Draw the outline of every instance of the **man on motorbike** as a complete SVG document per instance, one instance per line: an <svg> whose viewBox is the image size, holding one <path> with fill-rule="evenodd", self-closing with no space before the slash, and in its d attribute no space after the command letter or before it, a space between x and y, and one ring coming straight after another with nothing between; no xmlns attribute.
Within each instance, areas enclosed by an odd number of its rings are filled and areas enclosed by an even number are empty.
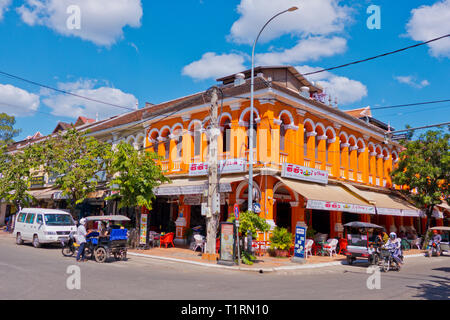
<svg viewBox="0 0 450 320"><path fill-rule="evenodd" d="M438 256L440 253L440 242L442 241L442 237L441 236L438 232L437 230L433 230L433 236L429 243L430 246L432 246L434 242L436 244L436 248L437 254Z"/></svg>
<svg viewBox="0 0 450 320"><path fill-rule="evenodd" d="M392 256L398 265L400 267L403 263L401 258L399 257L402 255L401 246L401 239L397 238L397 237L396 233L392 232L391 232L389 236L389 239L385 245L385 247L391 251Z"/></svg>

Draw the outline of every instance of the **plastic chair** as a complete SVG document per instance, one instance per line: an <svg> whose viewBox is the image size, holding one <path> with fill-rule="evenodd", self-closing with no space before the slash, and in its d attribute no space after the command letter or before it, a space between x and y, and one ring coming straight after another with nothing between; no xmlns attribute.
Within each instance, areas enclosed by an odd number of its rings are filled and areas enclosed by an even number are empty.
<svg viewBox="0 0 450 320"><path fill-rule="evenodd" d="M173 243L174 234L175 233L171 232L165 235L160 237L160 247L161 249L161 245L164 244L166 248L167 248L170 243L173 246L171 247L175 247Z"/></svg>
<svg viewBox="0 0 450 320"><path fill-rule="evenodd" d="M324 251L328 253L330 256L331 257L334 251L335 256L336 254L337 256L336 249L338 242L338 241L339 240L331 238L333 239L328 239L326 244L323 245L323 247Z"/></svg>
<svg viewBox="0 0 450 320"><path fill-rule="evenodd" d="M312 247L314 243L314 240L310 239L308 239L306 240L305 249L305 258L309 257L308 256L308 252L311 257L312 255Z"/></svg>
<svg viewBox="0 0 450 320"><path fill-rule="evenodd" d="M219 253L220 245L220 238L217 238L216 241L216 253L218 254Z"/></svg>
<svg viewBox="0 0 450 320"><path fill-rule="evenodd" d="M193 248L193 251L196 251L199 247L203 250L201 251L204 252L205 246L205 240L203 236L198 234L197 234L193 236L193 237L195 241Z"/></svg>
<svg viewBox="0 0 450 320"><path fill-rule="evenodd" d="M347 239L342 238L340 239L339 240L339 250L338 254L345 254L346 250L347 252L347 247L348 243Z"/></svg>

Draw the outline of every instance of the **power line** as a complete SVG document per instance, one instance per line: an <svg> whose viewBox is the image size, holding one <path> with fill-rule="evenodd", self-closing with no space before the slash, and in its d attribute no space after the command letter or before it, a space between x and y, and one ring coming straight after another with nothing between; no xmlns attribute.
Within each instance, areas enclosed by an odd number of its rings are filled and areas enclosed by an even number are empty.
<svg viewBox="0 0 450 320"><path fill-rule="evenodd" d="M355 61L341 65L320 70L303 74L303 76L306 76L315 74L340 68L341 68L360 63L365 62L393 54L417 47L436 41L443 39L450 36L450 34L446 34L446 35L436 38L420 43L403 48L392 51L371 57L368 58Z"/></svg>
<svg viewBox="0 0 450 320"><path fill-rule="evenodd" d="M433 104L446 102L450 102L450 99L447 99L443 100L439 100L423 102L414 103L397 105L388 106L380 107L375 107L373 108L371 107L372 110L376 110L387 109L404 107L422 105L429 104Z"/></svg>
<svg viewBox="0 0 450 320"><path fill-rule="evenodd" d="M111 106L128 110L134 111L137 109L119 105L112 103L107 102L92 98L87 97L77 94L63 90L55 88L50 86L20 77L0 70L0 74L8 77L28 83L37 86L55 91L61 93L90 101Z"/></svg>

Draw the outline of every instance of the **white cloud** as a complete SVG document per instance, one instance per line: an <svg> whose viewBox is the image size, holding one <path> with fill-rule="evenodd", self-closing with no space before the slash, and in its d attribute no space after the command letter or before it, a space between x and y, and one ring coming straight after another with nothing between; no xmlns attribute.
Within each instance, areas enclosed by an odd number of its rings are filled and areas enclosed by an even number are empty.
<svg viewBox="0 0 450 320"><path fill-rule="evenodd" d="M398 81L400 83L406 84L412 87L420 89L430 85L429 81L425 79L425 80L420 81L414 76L395 76L394 79Z"/></svg>
<svg viewBox="0 0 450 320"><path fill-rule="evenodd" d="M319 37L312 37L299 41L297 45L290 49L287 49L283 51L265 53L256 55L256 60L258 65L272 65L293 64L308 61L316 61L323 57L328 57L345 52L347 42L344 38L338 37L329 38Z"/></svg>
<svg viewBox="0 0 450 320"><path fill-rule="evenodd" d="M367 87L359 81L353 80L346 77L338 76L326 71L309 76L305 76L308 80L313 81L317 84L321 85L324 89L325 93L329 94L333 99L337 97L339 105L353 103L358 101L367 96L368 92ZM320 70L323 68L304 65L296 67L299 72L303 74Z"/></svg>
<svg viewBox="0 0 450 320"><path fill-rule="evenodd" d="M339 5L340 0L242 0L236 9L241 16L232 26L230 34L227 38L231 41L242 44L252 44L256 37L258 32L263 25L261 25L275 14L296 5L300 9L293 12L288 12L277 18L276 22L268 25L261 36L260 42L266 42L285 34L291 34L303 37L313 35L328 35L332 33L343 31L345 24L351 21L351 9L347 7Z"/></svg>
<svg viewBox="0 0 450 320"><path fill-rule="evenodd" d="M75 118L82 116L95 119L97 115L101 119L107 118L127 111L124 109L104 104L65 94L56 94L47 92L47 97L43 99L44 104L52 109L52 114L56 116L61 116ZM75 82L61 83L58 84L58 89L63 90L85 97L133 109L138 102L137 98L133 95L112 87L106 86L98 86L99 81L90 79L81 79Z"/></svg>
<svg viewBox="0 0 450 320"><path fill-rule="evenodd" d="M450 33L450 0L442 0L444 1L439 1L430 6L426 6L424 5L411 11L411 18L406 26L408 35L413 39L417 41L427 41ZM450 58L450 38L445 38L438 41L433 42L428 45L430 49L430 54L435 57L445 57Z"/></svg>
<svg viewBox="0 0 450 320"><path fill-rule="evenodd" d="M196 80L203 80L207 79L212 78L214 79L241 71L245 70L244 62L245 58L241 55L232 53L233 54L226 54L218 55L212 52L209 52L204 54L200 60L191 63L183 68L182 74L190 77Z"/></svg>
<svg viewBox="0 0 450 320"><path fill-rule="evenodd" d="M40 103L39 100L40 100L38 95L30 93L25 90L18 88L8 84L4 85L0 83L0 111L17 117L21 117L32 116L38 108Z"/></svg>
<svg viewBox="0 0 450 320"><path fill-rule="evenodd" d="M30 26L43 25L65 36L74 36L79 37L84 40L90 41L100 46L110 46L123 37L123 28L127 26L136 27L141 27L141 19L143 12L141 0L32 0L25 0L25 4L17 9L23 21ZM77 5L80 9L81 16L80 23L80 29L70 29L67 25L67 20L71 17L71 13L67 13L68 6Z"/></svg>
<svg viewBox="0 0 450 320"><path fill-rule="evenodd" d="M9 5L11 4L12 0L0 0L0 22L3 18L4 12L8 10Z"/></svg>

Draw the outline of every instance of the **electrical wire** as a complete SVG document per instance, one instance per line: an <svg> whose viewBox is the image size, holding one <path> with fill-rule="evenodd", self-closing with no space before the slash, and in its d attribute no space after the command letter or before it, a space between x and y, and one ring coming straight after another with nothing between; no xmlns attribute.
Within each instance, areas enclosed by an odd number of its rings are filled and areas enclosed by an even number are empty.
<svg viewBox="0 0 450 320"><path fill-rule="evenodd" d="M316 74L323 72L337 69L365 62L379 58L397 53L413 48L428 44L429 43L437 41L445 38L450 36L450 34L447 34L430 40L406 47L385 53L364 59L359 60L333 67L323 69L316 71L303 74L303 76L306 76Z"/></svg>

